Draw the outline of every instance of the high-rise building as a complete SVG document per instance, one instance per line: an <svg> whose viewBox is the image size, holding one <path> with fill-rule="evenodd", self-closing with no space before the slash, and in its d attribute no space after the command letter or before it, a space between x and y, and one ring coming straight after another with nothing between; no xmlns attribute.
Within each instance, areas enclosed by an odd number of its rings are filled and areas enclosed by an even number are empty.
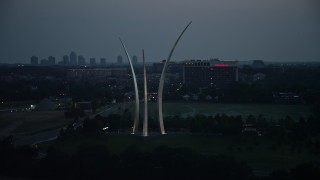
<svg viewBox="0 0 320 180"><path fill-rule="evenodd" d="M224 88L236 81L238 81L238 72L237 61L221 61L216 59L214 60L192 60L183 62L183 81L186 86L188 90L197 90L200 88L205 88L211 86L218 88Z"/></svg>
<svg viewBox="0 0 320 180"><path fill-rule="evenodd" d="M136 55L135 54L132 58L132 63L135 65L137 65L138 60Z"/></svg>
<svg viewBox="0 0 320 180"><path fill-rule="evenodd" d="M55 57L51 56L49 56L48 59L48 65L55 65Z"/></svg>
<svg viewBox="0 0 320 180"><path fill-rule="evenodd" d="M212 73L210 69L210 65L209 61L193 60L189 60L191 61L187 61L183 62L184 67L183 70L183 82L186 86L188 90L197 90L200 88L208 87L211 83L213 83Z"/></svg>
<svg viewBox="0 0 320 180"><path fill-rule="evenodd" d="M91 66L95 66L96 64L96 59L94 58L90 58L90 64Z"/></svg>
<svg viewBox="0 0 320 180"><path fill-rule="evenodd" d="M106 58L100 58L100 66L106 66Z"/></svg>
<svg viewBox="0 0 320 180"><path fill-rule="evenodd" d="M69 65L69 56L68 55L64 55L63 57L62 64L65 65Z"/></svg>
<svg viewBox="0 0 320 180"><path fill-rule="evenodd" d="M38 59L38 57L36 56L32 56L30 59L30 64L33 65L38 65L39 64Z"/></svg>
<svg viewBox="0 0 320 180"><path fill-rule="evenodd" d="M236 61L218 61L214 62L214 61L210 63L210 70L213 71L213 81L214 85L218 88L224 88L237 81L238 81L238 62Z"/></svg>
<svg viewBox="0 0 320 180"><path fill-rule="evenodd" d="M73 50L70 54L70 65L74 65L73 66L77 65L77 55Z"/></svg>
<svg viewBox="0 0 320 180"><path fill-rule="evenodd" d="M80 66L84 66L85 64L85 60L84 56L80 55L78 57L78 65Z"/></svg>
<svg viewBox="0 0 320 180"><path fill-rule="evenodd" d="M117 62L118 64L122 64L123 63L123 59L122 56L118 55L120 56L117 56Z"/></svg>

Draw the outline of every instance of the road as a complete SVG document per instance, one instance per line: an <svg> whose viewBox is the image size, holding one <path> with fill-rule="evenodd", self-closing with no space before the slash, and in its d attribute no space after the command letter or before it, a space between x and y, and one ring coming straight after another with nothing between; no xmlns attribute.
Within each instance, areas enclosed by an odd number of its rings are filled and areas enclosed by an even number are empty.
<svg viewBox="0 0 320 180"><path fill-rule="evenodd" d="M62 128L57 128L59 129L56 129L28 136L22 137L15 139L14 140L14 144L17 145L29 145L36 144L42 142L53 140L57 138L61 129ZM82 126L83 122L84 119L88 117L89 119L93 119L95 116L100 115L103 117L105 117L113 113L115 113L121 110L122 110L130 105L130 103L118 103L120 104L115 104L112 106L106 106L102 108L100 108L95 112L81 119L79 123L77 123L76 127Z"/></svg>
<svg viewBox="0 0 320 180"><path fill-rule="evenodd" d="M24 137L18 139L14 139L14 144L17 145L29 145L36 144L42 142L53 140L57 138L61 129L60 127L59 129L57 129L33 135Z"/></svg>
<svg viewBox="0 0 320 180"><path fill-rule="evenodd" d="M95 116L99 115L103 117L106 117L113 113L114 113L125 108L130 104L128 103L118 103L120 104L116 104L110 107L111 106L106 106L102 108L100 108L97 110L98 111L93 113L88 117L91 119L95 118Z"/></svg>

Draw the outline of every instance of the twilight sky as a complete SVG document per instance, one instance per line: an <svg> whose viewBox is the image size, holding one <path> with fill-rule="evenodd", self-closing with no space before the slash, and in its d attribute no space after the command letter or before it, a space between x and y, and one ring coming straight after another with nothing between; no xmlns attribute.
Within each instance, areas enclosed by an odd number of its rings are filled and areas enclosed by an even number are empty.
<svg viewBox="0 0 320 180"><path fill-rule="evenodd" d="M87 60L91 57L106 57L108 62L115 61L117 55L125 55L117 37L122 37L131 55L141 56L141 49L145 48L147 61L159 61L167 58L169 51L177 37L190 20L194 21L181 40L173 56L173 60L219 58L225 60L239 60L262 59L268 61L320 61L320 5L318 0L0 0L0 63L28 63L30 56L37 55L41 59L52 55L56 57L57 61L61 60L63 55L68 54L72 51L85 56Z"/></svg>

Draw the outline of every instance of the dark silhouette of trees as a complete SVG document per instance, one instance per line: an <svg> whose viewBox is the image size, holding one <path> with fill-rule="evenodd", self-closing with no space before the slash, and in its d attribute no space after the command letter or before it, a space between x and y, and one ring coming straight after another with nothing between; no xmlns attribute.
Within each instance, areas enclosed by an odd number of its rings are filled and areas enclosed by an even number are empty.
<svg viewBox="0 0 320 180"><path fill-rule="evenodd" d="M111 161L111 159L108 151L107 148L101 145L89 144L84 144L79 146L77 151L72 157L70 160L71 176L72 179L94 179L105 178L109 176L111 172L112 174L113 165L116 166L116 163Z"/></svg>
<svg viewBox="0 0 320 180"><path fill-rule="evenodd" d="M12 142L14 137L10 136L4 138L0 140L0 177L3 176L8 176L29 177L34 177L34 173L36 172L36 168L35 168L38 162L36 158L38 154L38 150L34 147L25 146L21 146L15 147Z"/></svg>
<svg viewBox="0 0 320 180"><path fill-rule="evenodd" d="M277 170L271 173L269 177L270 180L294 180L302 180L306 179L311 180L316 180L320 179L320 167L318 163L310 162L308 163L306 163L300 164L294 168L289 171L290 172L283 170Z"/></svg>
<svg viewBox="0 0 320 180"><path fill-rule="evenodd" d="M40 161L39 166L40 164L39 171L39 176L43 178L58 178L62 175L67 176L62 178L64 178L69 177L70 171L71 169L69 161L70 161L70 155L64 152L53 147L49 147L46 153L46 157L45 157Z"/></svg>
<svg viewBox="0 0 320 180"><path fill-rule="evenodd" d="M320 165L316 163L303 163L305 164L301 164L296 167L292 169L290 174L291 179L296 180L301 180L305 179L314 180L320 179Z"/></svg>
<svg viewBox="0 0 320 180"><path fill-rule="evenodd" d="M235 116L237 117L232 116L228 116L224 114L220 115L219 114L214 117L210 116L206 116L199 114L195 115L197 116L192 117L188 117L185 121L189 121L189 125L188 127L190 131L190 132L199 133L211 133L229 135L238 135L240 134L243 127L243 122L241 116Z"/></svg>

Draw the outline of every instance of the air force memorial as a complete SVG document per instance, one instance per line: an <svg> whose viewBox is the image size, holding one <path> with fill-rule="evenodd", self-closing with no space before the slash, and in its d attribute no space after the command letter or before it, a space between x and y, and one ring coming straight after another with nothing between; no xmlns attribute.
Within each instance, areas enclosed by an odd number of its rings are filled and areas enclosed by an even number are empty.
<svg viewBox="0 0 320 180"><path fill-rule="evenodd" d="M162 134L166 134L163 121L163 102L162 104L163 94L164 82L166 74L166 71L174 51L179 41L192 22L192 20L184 29L179 36L175 42L170 52L162 70L162 71L159 83L158 92L157 107L158 113L158 117L160 129L160 133ZM132 134L136 134L138 130L139 124L139 96L137 82L135 72L132 63L132 61L126 47L121 39L119 38L120 41L124 50L130 66L133 79L134 86L135 98L134 122L132 130ZM143 62L144 85L144 108L143 127L143 131L142 135L144 136L148 136L148 107L147 100L148 102L147 93L147 85L146 74L145 59L144 50L142 50Z"/></svg>

